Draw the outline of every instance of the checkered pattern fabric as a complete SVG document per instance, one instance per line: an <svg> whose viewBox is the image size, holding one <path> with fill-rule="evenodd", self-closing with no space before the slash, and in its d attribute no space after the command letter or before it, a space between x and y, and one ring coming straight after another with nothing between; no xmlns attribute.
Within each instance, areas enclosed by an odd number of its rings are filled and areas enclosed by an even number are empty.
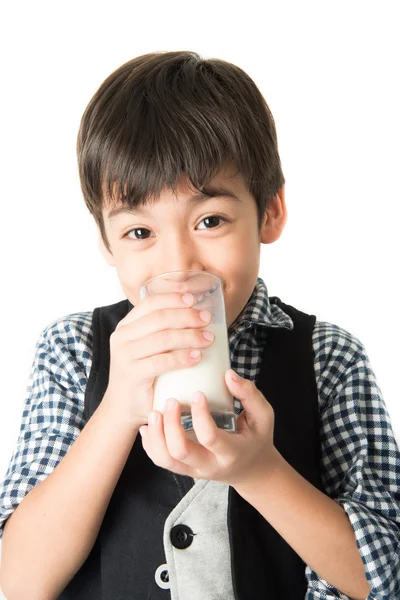
<svg viewBox="0 0 400 600"><path fill-rule="evenodd" d="M325 493L342 505L352 525L371 591L367 600L400 600L400 452L395 440L387 410L366 352L360 341L348 332L333 324L317 321L313 333L314 362L322 425L321 435L322 451L321 473ZM31 489L53 471L84 427L84 394L91 367L92 334L91 329L92 312L83 312L69 315L54 322L44 329L37 344L24 407L19 437L4 479L0 486L0 538L7 518ZM244 310L229 330L232 367L242 376L255 381L259 370L268 327L294 328L292 320L283 310L269 301L267 289L262 279L258 278L254 291ZM349 599L307 566L305 572L308 582L307 600ZM242 409L240 402L235 399L235 409L238 414Z"/></svg>

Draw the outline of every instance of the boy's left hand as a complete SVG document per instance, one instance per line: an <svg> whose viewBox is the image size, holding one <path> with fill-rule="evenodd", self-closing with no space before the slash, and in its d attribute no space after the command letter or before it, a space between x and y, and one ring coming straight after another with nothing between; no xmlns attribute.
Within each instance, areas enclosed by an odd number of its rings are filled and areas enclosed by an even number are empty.
<svg viewBox="0 0 400 600"><path fill-rule="evenodd" d="M179 474L197 478L224 482L234 487L259 481L261 477L266 475L275 465L279 455L273 443L274 419L274 412L271 405L251 381L240 377L238 382L232 380L231 370L225 373L225 380L230 392L242 402L244 409L237 418L237 433L233 433L217 428L210 414L204 393L195 392L199 401L192 403L191 409L194 428L199 444L188 439L180 421L180 403L175 399L172 410L165 410L164 415L156 411L152 411L157 417L156 423L151 424L149 414L149 424L140 428L143 446L147 454L156 465Z"/></svg>

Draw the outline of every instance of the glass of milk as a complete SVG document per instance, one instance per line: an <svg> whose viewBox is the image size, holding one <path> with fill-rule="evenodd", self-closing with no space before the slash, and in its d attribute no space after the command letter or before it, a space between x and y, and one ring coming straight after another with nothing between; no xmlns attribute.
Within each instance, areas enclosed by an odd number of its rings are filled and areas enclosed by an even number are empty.
<svg viewBox="0 0 400 600"><path fill-rule="evenodd" d="M203 392L207 399L211 416L218 427L231 432L236 432L236 415L234 411L234 400L225 383L224 376L225 372L231 368L227 326L222 281L219 277L204 271L188 270L190 271L175 271L161 274L143 283L140 289L140 300L149 295L171 292L190 293L194 295L195 301L193 308L200 310L208 310L212 316L212 322L203 328L213 331L215 337L214 341L210 347L201 349L202 355L200 362L191 367L172 371L162 374L156 378L154 385L154 393L153 408L163 414L166 400L171 397L177 399L181 405L181 420L184 430L193 434L188 436L195 440L191 412L191 401L193 393L197 391Z"/></svg>

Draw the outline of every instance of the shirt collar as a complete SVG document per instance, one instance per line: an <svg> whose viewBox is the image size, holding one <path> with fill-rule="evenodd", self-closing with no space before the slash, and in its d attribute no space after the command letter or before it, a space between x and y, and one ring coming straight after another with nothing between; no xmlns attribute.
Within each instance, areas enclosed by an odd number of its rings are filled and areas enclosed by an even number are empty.
<svg viewBox="0 0 400 600"><path fill-rule="evenodd" d="M292 319L278 306L272 302L273 297L269 298L267 288L262 278L258 277L257 281L251 296L245 307L230 328L228 333L230 338L235 337L246 329L253 327L259 328L266 328L270 327L279 328L293 329L294 325Z"/></svg>

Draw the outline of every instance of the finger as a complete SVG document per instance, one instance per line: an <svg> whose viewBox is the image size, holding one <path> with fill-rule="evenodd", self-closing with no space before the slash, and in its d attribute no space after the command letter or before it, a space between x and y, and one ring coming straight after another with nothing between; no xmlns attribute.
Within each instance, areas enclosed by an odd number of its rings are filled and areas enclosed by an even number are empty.
<svg viewBox="0 0 400 600"><path fill-rule="evenodd" d="M159 354L176 350L185 349L200 350L210 346L213 342L213 337L211 340L204 336L202 329L183 328L175 330L170 329L158 331L142 336L143 331L133 333L128 343L128 348L131 358L135 360L142 359ZM204 326L204 322L197 324Z"/></svg>
<svg viewBox="0 0 400 600"><path fill-rule="evenodd" d="M179 472L179 465L177 461L171 457L168 451L165 440L163 426L163 416L157 411L153 411L149 413L147 428L143 426L139 430L142 436L142 444L146 452L153 462L158 466L175 472Z"/></svg>
<svg viewBox="0 0 400 600"><path fill-rule="evenodd" d="M199 443L212 453L220 456L231 455L232 451L233 434L218 428L210 413L206 396L199 391L193 394L191 409L194 429Z"/></svg>
<svg viewBox="0 0 400 600"><path fill-rule="evenodd" d="M138 319L133 322L120 326L112 335L117 335L121 342L126 343L136 343L136 341L147 342L146 338L152 338L152 345L157 344L157 348L174 349L179 341L181 347L191 347L194 341L197 345L199 339L201 339L201 333L200 329L205 327L210 324L212 318L210 311L198 310L195 308L184 308L164 308L153 312ZM182 332L172 331L174 330L182 330ZM180 333L180 338L178 339L177 333Z"/></svg>
<svg viewBox="0 0 400 600"><path fill-rule="evenodd" d="M192 294L184 294L176 292L169 292L171 293L156 294L147 296L134 306L124 318L119 321L116 328L117 329L121 328L145 316L158 310L173 308L185 308L193 306L195 299Z"/></svg>
<svg viewBox="0 0 400 600"><path fill-rule="evenodd" d="M155 355L132 363L138 368L143 380L148 379L152 380L162 374L170 371L188 368L193 366L200 362L201 358L201 352L198 354L192 354L193 350L186 349L184 350L177 350L170 352Z"/></svg>
<svg viewBox="0 0 400 600"><path fill-rule="evenodd" d="M142 439L142 444L143 448L149 457L156 465L166 469L167 467L158 463L153 455L149 433L149 426L141 426L139 429ZM177 461L172 468L168 468L170 470L177 474L195 477L198 477L188 466L181 462Z"/></svg>
<svg viewBox="0 0 400 600"><path fill-rule="evenodd" d="M252 435L253 435L253 431L250 427L248 421L247 423L246 411L244 410L237 416L236 423L236 433L243 436L243 437L247 438Z"/></svg>
<svg viewBox="0 0 400 600"><path fill-rule="evenodd" d="M199 444L188 439L187 435L181 422L181 404L175 399L171 398L167 401L164 413L164 430L166 447L171 457L195 469L199 469L204 462L209 460L209 452Z"/></svg>
<svg viewBox="0 0 400 600"><path fill-rule="evenodd" d="M258 389L252 381L241 377L231 369L225 373L225 381L229 390L234 396L240 400L244 408L246 421L249 427L256 432L262 432L265 428L265 423L273 417L274 413L272 406Z"/></svg>
<svg viewBox="0 0 400 600"><path fill-rule="evenodd" d="M152 411L149 415L149 423L145 437L145 441L144 448L151 459L156 465L176 473L195 477L199 477L196 469L185 463L174 458L169 452L166 441L164 430L164 420L162 415L156 411ZM151 419L153 414L157 414L157 419L155 423ZM195 447L200 445L189 441Z"/></svg>

